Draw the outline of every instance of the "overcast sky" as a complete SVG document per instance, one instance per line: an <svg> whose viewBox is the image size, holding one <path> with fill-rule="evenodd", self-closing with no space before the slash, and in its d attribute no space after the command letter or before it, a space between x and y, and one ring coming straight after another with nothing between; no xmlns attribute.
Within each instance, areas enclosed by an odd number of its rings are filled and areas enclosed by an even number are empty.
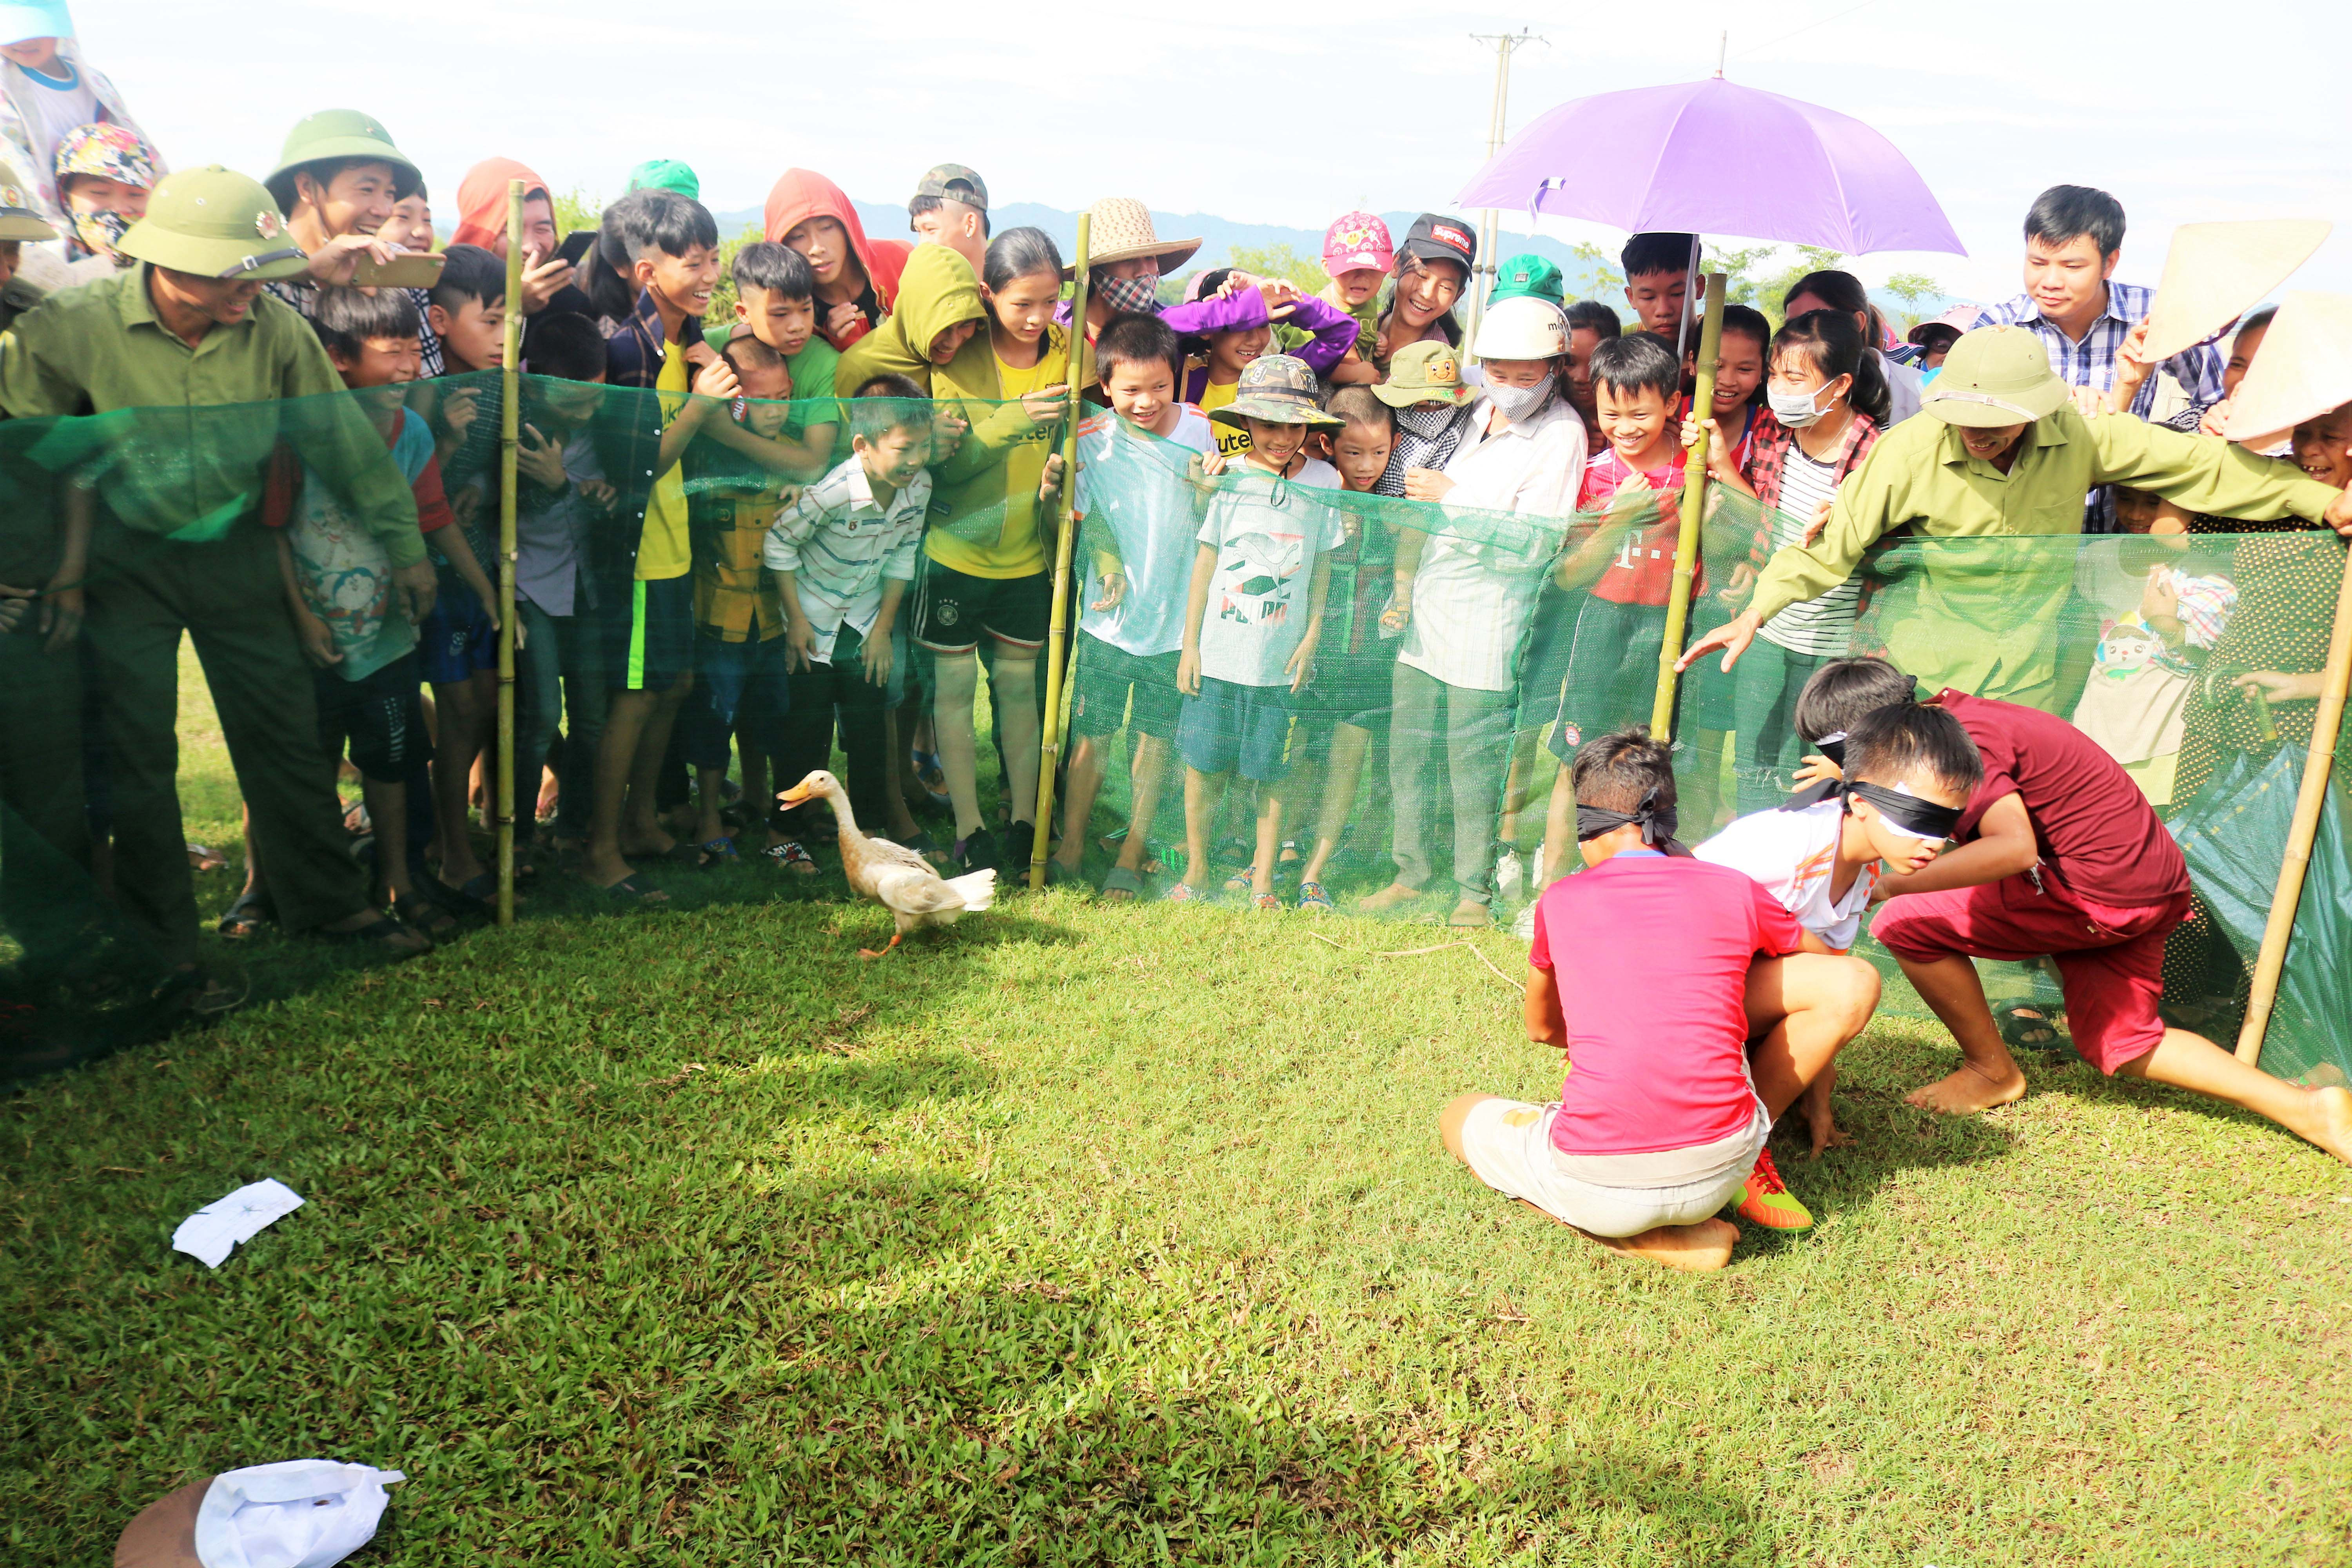
<svg viewBox="0 0 2352 1568"><path fill-rule="evenodd" d="M1853 114L1884 131L1919 169L1971 252L1969 258L1882 255L1856 265L1874 282L1891 270L1927 271L1955 295L1982 299L2016 292L2019 218L2035 191L2055 182L2097 184L2116 194L2131 218L2121 277L2154 283L2175 224L2246 216L2352 217L2352 10L2328 0L2087 4L2078 0L1973 0L1931 8L1913 0L1569 4L1490 12L1382 0L1223 12L1094 4L763 5L626 5L612 0L282 0L262 10L205 0L74 0L87 58L112 78L167 159L266 173L291 121L312 109L345 105L375 113L426 171L445 227L463 169L493 153L522 158L555 185L617 195L628 166L649 154L685 157L717 210L755 206L784 166L813 167L864 200L902 198L921 169L946 160L979 168L997 197L1075 208L1104 195L1138 195L1158 209L1317 228L1346 208L1445 208L1482 161L1495 57L1467 35L1530 26L1551 40L1518 54L1510 97L1512 129L1571 97L1706 76L1727 26L1730 79ZM2352 289L2352 234L2340 230L2296 279L2298 286Z"/></svg>

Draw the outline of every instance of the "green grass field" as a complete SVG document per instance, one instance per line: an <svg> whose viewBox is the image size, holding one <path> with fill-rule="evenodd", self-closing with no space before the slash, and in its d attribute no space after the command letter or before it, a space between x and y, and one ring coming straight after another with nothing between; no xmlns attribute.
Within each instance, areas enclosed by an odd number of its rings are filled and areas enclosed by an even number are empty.
<svg viewBox="0 0 2352 1568"><path fill-rule="evenodd" d="M406 1470L367 1563L1294 1563L1632 1564L2337 1564L2352 1560L2352 1331L2345 1318L2352 1173L2253 1120L2074 1067L2041 1070L2025 1102L1978 1121L1939 1124L1900 1100L1954 1056L1932 1026L1885 1021L1842 1060L1841 1113L1856 1144L1785 1171L1822 1223L1807 1236L1748 1237L1725 1274L1680 1278L1612 1257L1485 1190L1437 1150L1434 1110L1462 1089L1555 1092L1555 1058L1517 1037L1515 997L1468 952L1370 957L1432 940L1402 927L1025 897L881 964L853 956L888 928L830 877L803 890L751 870L661 879L694 897L665 914L569 913L542 895L526 921L393 970L343 970L268 945L245 958L280 999L0 1101L0 1563L100 1564L139 1505L210 1469L319 1454ZM310 1200L213 1272L167 1248L176 1222L238 1184L274 1174ZM191 700L191 832L226 844L230 795ZM1508 974L1523 955L1499 932L1478 946Z"/></svg>

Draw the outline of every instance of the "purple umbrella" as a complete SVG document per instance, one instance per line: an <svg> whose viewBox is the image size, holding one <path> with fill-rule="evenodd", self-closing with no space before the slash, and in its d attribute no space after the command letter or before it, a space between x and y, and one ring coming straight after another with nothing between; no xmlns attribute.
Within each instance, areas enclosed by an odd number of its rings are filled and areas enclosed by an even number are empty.
<svg viewBox="0 0 2352 1568"><path fill-rule="evenodd" d="M1797 100L1717 79L1608 93L1570 101L1546 113L1507 142L1456 198L1460 207L1520 210L1597 221L1633 232L1685 231L1816 246L1849 254L1911 250L1968 254L1922 179L1892 143L1863 121Z"/></svg>

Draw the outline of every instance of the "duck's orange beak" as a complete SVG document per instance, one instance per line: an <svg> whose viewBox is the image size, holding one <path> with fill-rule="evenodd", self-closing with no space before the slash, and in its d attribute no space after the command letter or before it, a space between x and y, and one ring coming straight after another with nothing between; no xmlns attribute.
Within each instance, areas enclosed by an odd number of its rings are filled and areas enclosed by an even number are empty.
<svg viewBox="0 0 2352 1568"><path fill-rule="evenodd" d="M778 793L777 799L780 807L790 808L804 803L811 798L812 792L804 782L803 784Z"/></svg>

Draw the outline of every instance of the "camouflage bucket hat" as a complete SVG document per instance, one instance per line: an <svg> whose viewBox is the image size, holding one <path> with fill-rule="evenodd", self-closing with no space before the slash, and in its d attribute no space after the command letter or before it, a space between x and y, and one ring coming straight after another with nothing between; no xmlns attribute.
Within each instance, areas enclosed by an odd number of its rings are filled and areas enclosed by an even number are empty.
<svg viewBox="0 0 2352 1568"><path fill-rule="evenodd" d="M124 234L118 247L121 253L166 268L211 278L271 280L293 277L304 271L308 258L287 233L283 215L260 183L215 164L166 174L153 190L145 216Z"/></svg>
<svg viewBox="0 0 2352 1568"><path fill-rule="evenodd" d="M1302 361L1291 355L1272 354L1260 357L1243 368L1234 402L1209 413L1211 421L1239 428L1246 417L1275 424L1305 425L1331 429L1344 427L1344 421L1322 410L1318 400L1318 384L1313 371Z"/></svg>
<svg viewBox="0 0 2352 1568"><path fill-rule="evenodd" d="M1463 384L1459 350L1441 340L1427 340L1402 347L1391 357L1388 381L1372 387L1375 395L1393 408L1403 408L1435 400L1457 408L1475 396L1475 389Z"/></svg>

